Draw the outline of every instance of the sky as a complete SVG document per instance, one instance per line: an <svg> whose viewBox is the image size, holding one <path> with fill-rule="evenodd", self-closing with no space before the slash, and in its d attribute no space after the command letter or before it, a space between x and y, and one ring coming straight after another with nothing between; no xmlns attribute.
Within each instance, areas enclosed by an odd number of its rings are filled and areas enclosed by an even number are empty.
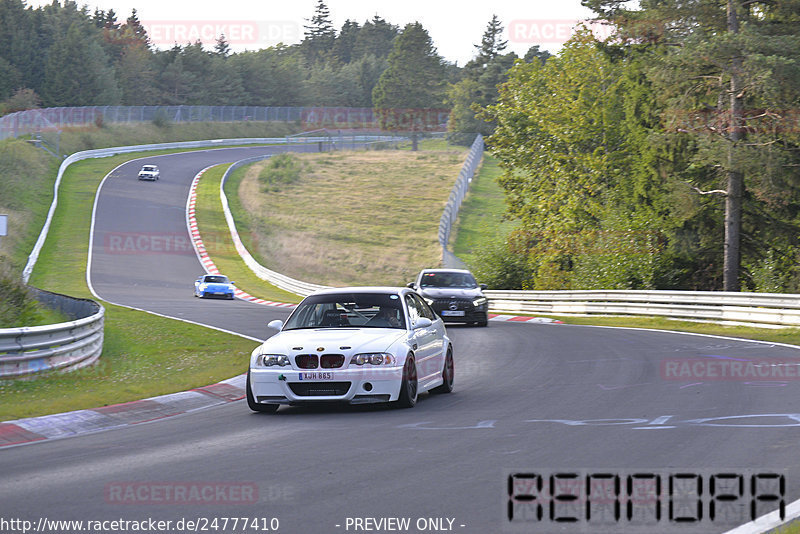
<svg viewBox="0 0 800 534"><path fill-rule="evenodd" d="M506 29L505 38L510 42L507 49L521 56L534 44L555 53L568 37L575 22L592 17L592 12L580 5L580 0L496 0L481 2L470 2L450 0L404 0L388 2L377 0L326 0L335 27L338 31L347 18L361 23L377 14L389 22L402 27L406 23L418 21L427 29L440 55L449 61L462 65L474 57L475 49L493 14L497 15ZM79 5L86 5L91 9L114 10L120 20L124 20L134 7L157 48L168 48L177 43L182 45L199 39L210 48L221 31L235 51L265 48L279 43L294 44L302 39L305 25L314 13L317 0L234 0L223 3L176 0L78 0ZM50 0L29 0L27 5L36 6L50 3Z"/></svg>

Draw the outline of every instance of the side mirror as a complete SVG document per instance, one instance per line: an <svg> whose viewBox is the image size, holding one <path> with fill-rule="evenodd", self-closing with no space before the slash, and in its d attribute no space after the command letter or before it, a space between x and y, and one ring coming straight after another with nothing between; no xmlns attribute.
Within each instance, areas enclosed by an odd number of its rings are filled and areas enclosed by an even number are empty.
<svg viewBox="0 0 800 534"><path fill-rule="evenodd" d="M267 326L268 328L280 331L283 325L282 321L277 319L268 323Z"/></svg>
<svg viewBox="0 0 800 534"><path fill-rule="evenodd" d="M488 288L487 284L483 283L482 283L478 285L481 289L482 290L486 290Z"/></svg>
<svg viewBox="0 0 800 534"><path fill-rule="evenodd" d="M433 324L431 320L430 319L426 317L422 317L417 320L414 324L414 329L426 328L431 326Z"/></svg>
<svg viewBox="0 0 800 534"><path fill-rule="evenodd" d="M235 285L236 282L232 281L228 282L233 285Z"/></svg>
<svg viewBox="0 0 800 534"><path fill-rule="evenodd" d="M409 283L405 286L411 289L415 289L415 283L411 282L412 283Z"/></svg>

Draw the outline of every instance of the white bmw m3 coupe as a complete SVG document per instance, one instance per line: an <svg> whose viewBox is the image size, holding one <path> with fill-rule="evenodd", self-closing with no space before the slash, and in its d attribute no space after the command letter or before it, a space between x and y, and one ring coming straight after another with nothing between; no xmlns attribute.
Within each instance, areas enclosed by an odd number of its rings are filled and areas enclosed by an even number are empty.
<svg viewBox="0 0 800 534"><path fill-rule="evenodd" d="M275 412L282 405L337 401L354 404L369 403L394 403L399 407L414 407L421 392L448 393L452 391L454 380L453 349L442 320L416 292L408 288L360 287L329 289L319 291L305 298L288 317L285 324L278 320L267 325L280 331L251 352L246 388L248 406L256 412Z"/></svg>

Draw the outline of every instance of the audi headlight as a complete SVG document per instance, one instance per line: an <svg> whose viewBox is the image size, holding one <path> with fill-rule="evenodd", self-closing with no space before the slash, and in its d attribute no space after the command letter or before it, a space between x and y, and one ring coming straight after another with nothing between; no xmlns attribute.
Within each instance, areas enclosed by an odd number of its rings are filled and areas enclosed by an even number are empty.
<svg viewBox="0 0 800 534"><path fill-rule="evenodd" d="M394 364L395 360L391 354L385 353L361 353L353 356L350 361L350 364L354 364L360 366L367 364L378 366L381 365L390 365Z"/></svg>
<svg viewBox="0 0 800 534"><path fill-rule="evenodd" d="M484 305L488 302L486 298L484 297L476 297L472 302L473 306L475 307L479 307Z"/></svg>
<svg viewBox="0 0 800 534"><path fill-rule="evenodd" d="M266 367L279 366L283 367L291 364L288 356L280 354L265 354L258 356L257 361L261 365Z"/></svg>

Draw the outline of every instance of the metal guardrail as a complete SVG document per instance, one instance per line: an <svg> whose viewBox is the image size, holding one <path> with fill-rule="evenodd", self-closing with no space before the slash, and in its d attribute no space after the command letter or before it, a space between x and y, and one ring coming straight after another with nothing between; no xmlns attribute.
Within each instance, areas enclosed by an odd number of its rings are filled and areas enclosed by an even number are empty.
<svg viewBox="0 0 800 534"><path fill-rule="evenodd" d="M31 288L37 295L38 300L64 312L75 320L57 324L32 327L8 328L0 329L0 379L25 377L42 371L59 370L74 370L94 363L102 353L104 317L104 308L99 304L91 300L74 298Z"/></svg>
<svg viewBox="0 0 800 534"><path fill-rule="evenodd" d="M791 326L800 326L800 295L791 294L675 291L646 290L640 291L612 290L564 291L515 291L491 290L485 292L490 304L490 311L494 313L535 313L559 315L625 315L656 316L729 322L741 322L770 325Z"/></svg>
<svg viewBox="0 0 800 534"><path fill-rule="evenodd" d="M481 134L477 134L476 138L472 144L464 164L452 189L443 213L440 219L438 234L438 239L442 249L442 261L451 256L455 257L447 251L447 247L453 225L456 221L461 204L468 191L469 186L480 163L484 152L484 141Z"/></svg>

